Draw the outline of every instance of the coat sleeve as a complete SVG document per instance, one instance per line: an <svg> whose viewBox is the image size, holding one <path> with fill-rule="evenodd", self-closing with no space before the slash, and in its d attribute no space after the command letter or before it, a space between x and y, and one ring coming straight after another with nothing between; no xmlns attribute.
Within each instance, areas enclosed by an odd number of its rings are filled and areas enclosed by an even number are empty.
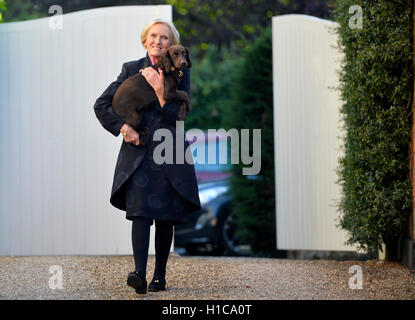
<svg viewBox="0 0 415 320"><path fill-rule="evenodd" d="M128 78L128 73L126 63L124 63L121 72L115 81L111 83L103 93L96 101L93 108L97 117L101 124L104 128L115 136L119 136L121 127L126 123L113 111L112 103L113 97L116 91L123 81Z"/></svg>
<svg viewBox="0 0 415 320"><path fill-rule="evenodd" d="M175 125L175 123L178 119L179 109L179 103L175 101L170 101L165 103L164 107L162 108L159 106L161 113L162 116L166 122L172 125ZM178 87L178 90L181 90L187 92L190 100L190 69L186 68L183 73L184 73L183 77ZM186 110L186 117L189 113L189 110Z"/></svg>

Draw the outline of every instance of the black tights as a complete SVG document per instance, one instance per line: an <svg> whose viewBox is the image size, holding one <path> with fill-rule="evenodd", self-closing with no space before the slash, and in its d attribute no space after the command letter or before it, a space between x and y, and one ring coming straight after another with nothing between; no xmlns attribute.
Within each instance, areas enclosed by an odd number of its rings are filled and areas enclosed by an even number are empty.
<svg viewBox="0 0 415 320"><path fill-rule="evenodd" d="M155 263L154 278L162 280L165 280L167 260L168 260L169 254L173 236L173 225L170 221L155 220L155 254L156 252ZM132 242L136 271L141 271L145 277L146 274L146 270L148 254L150 229L150 227L153 219L141 217L134 217L132 225Z"/></svg>

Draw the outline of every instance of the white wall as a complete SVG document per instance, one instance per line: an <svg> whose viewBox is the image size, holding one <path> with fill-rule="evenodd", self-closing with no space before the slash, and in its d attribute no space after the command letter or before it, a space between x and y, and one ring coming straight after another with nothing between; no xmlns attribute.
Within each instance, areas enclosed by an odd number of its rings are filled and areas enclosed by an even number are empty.
<svg viewBox="0 0 415 320"><path fill-rule="evenodd" d="M49 18L21 22L0 24L0 233L0 255L47 255L132 254L131 237L131 222L125 219L125 212L112 207L109 200L116 159L122 140L121 135L116 138L102 127L95 115L93 108L94 102L104 90L120 73L123 62L139 59L146 54L140 40L140 32L147 23L156 18L172 19L172 6L132 6L112 7L82 11L63 15L63 29L51 30L48 25ZM154 253L154 224L151 230L150 254Z"/></svg>
<svg viewBox="0 0 415 320"><path fill-rule="evenodd" d="M340 198L340 186L335 183L337 179L336 171L338 159L341 155L341 141L337 138L342 135L339 109L341 105L339 92L329 89L338 85L338 73L340 66L341 53L335 48L337 35L332 31L335 23L303 15L286 15L272 18L273 44L274 119L276 177L276 211L277 245L278 249L295 250L329 250L356 251L355 247L345 245L346 233L337 227L339 214L336 210L336 204Z"/></svg>

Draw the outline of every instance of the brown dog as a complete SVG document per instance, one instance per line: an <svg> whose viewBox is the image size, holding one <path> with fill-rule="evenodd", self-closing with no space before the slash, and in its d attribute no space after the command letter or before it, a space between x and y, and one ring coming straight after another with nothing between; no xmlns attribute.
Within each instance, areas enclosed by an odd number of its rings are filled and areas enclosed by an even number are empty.
<svg viewBox="0 0 415 320"><path fill-rule="evenodd" d="M142 75L141 71L125 80L118 88L113 98L112 105L114 110L120 118L135 129L139 134L140 144L144 145L147 140L143 138L148 132L148 128L142 128L141 123L143 112L146 108L154 107L158 100L154 90ZM186 111L191 109L189 97L185 91L177 90L178 86L183 75L182 69L186 67L190 68L192 64L188 48L178 45L172 45L167 50L158 63L152 67L157 71L160 67L164 74L164 99L166 102L175 100L179 102L180 106L178 119L183 121L186 117Z"/></svg>

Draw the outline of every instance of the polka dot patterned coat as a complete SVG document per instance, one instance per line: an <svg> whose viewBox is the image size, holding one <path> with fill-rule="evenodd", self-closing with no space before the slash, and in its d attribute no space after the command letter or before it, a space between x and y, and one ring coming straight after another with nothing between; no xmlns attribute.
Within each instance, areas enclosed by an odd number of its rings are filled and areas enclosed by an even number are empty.
<svg viewBox="0 0 415 320"><path fill-rule="evenodd" d="M143 125L149 128L148 142L144 145L136 146L123 140L116 164L110 200L111 204L117 208L126 212L126 218L131 219L135 216L143 216L151 218L172 221L176 224L186 223L188 214L201 209L194 164L176 162L176 156L185 159L185 155L176 155L176 122L178 118L179 104L173 101L165 104L162 109L158 102L154 108L147 109L143 116ZM117 89L123 81L137 73L141 69L152 65L147 52L146 57L139 60L124 63L121 72L116 81L112 82L109 86L97 100L94 106L95 113L102 126L116 137L120 134L120 128L125 124L115 113L112 108L112 99ZM168 129L173 135L173 145L174 163L157 165L153 160L153 151L156 146L164 141L153 141L152 137L155 130L161 128ZM190 96L190 72L187 68L183 70L184 75L179 85L179 90L185 90ZM190 144L184 138L184 133L178 134L183 137L184 152Z"/></svg>

